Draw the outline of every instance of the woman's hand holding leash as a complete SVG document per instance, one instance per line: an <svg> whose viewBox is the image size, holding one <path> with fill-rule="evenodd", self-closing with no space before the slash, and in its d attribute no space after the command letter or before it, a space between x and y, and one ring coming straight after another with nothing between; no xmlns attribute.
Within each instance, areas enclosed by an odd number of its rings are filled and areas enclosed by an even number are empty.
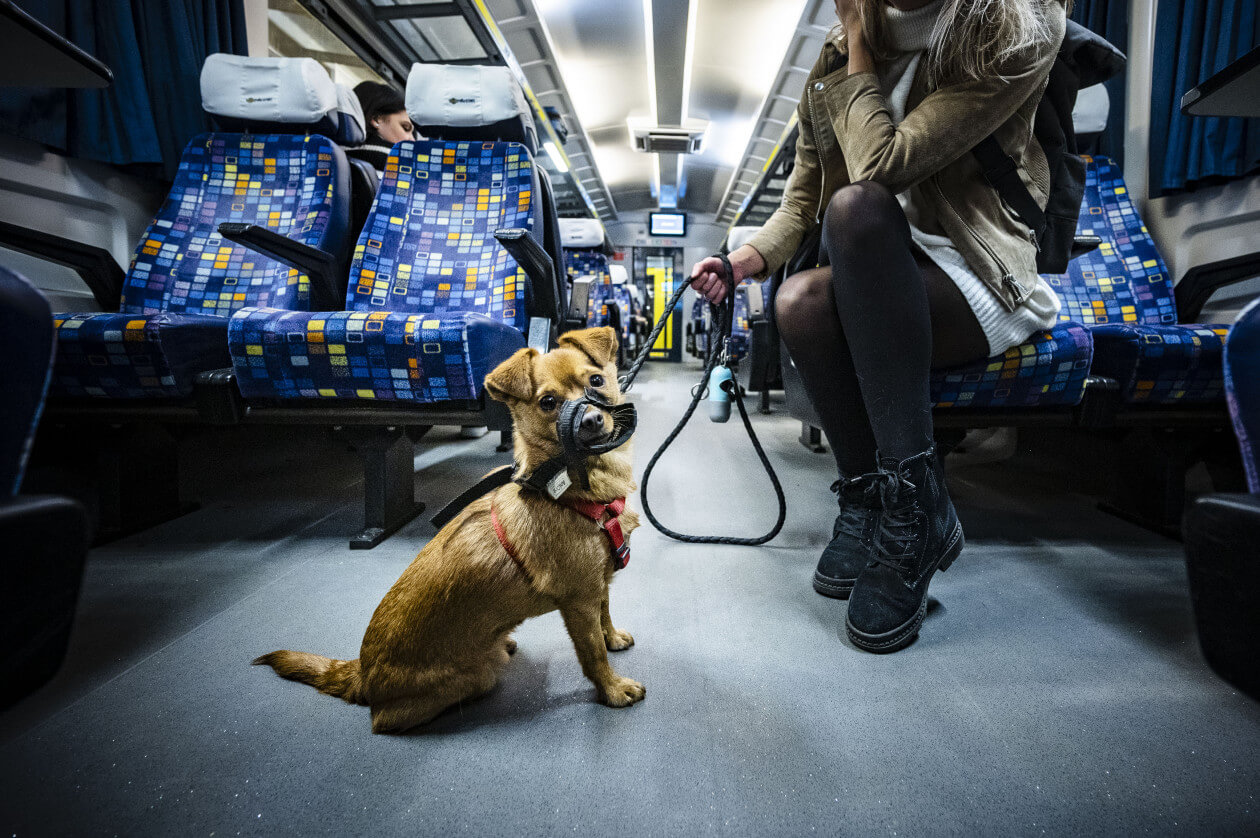
<svg viewBox="0 0 1260 838"><path fill-rule="evenodd" d="M728 288L733 288L748 276L756 274L765 268L764 260L752 246L744 245L729 254L729 259L734 276L728 278L721 260L716 256L708 257L695 264L691 273L690 281L693 288L713 304L719 304L727 297Z"/></svg>

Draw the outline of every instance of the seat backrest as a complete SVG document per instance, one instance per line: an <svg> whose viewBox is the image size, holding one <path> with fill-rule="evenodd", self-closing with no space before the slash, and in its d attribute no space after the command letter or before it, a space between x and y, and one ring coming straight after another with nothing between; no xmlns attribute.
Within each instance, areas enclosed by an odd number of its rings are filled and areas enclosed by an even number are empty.
<svg viewBox="0 0 1260 838"><path fill-rule="evenodd" d="M1078 223L1078 235L1094 235L1103 240L1099 248L1072 261L1066 274L1046 277L1063 302L1059 318L1089 325L1107 323L1129 323L1151 325L1177 323L1177 315L1172 283L1165 263L1132 203L1118 167L1109 157L1086 157L1086 180L1084 201Z"/></svg>
<svg viewBox="0 0 1260 838"><path fill-rule="evenodd" d="M366 140L366 123L360 101L352 89L342 84L337 84L338 109L342 116L340 129L335 139L346 153L349 166L350 190L350 237L356 240L368 216L379 184L379 176L375 168L368 160L355 158L354 149Z"/></svg>
<svg viewBox="0 0 1260 838"><path fill-rule="evenodd" d="M496 230L510 228L538 229L539 189L531 153L523 142L494 138L498 133L510 137L524 122L503 118L503 110L484 106L483 99L503 99L503 86L519 87L507 68L455 67L434 75L435 65L416 64L409 76L406 99L411 120L434 139L400 142L392 149L371 211L355 247L346 300L347 310L434 314L479 313L524 331L528 322L525 273L493 236ZM455 85L460 95L442 96L425 87L435 84ZM464 72L477 76L477 84L469 86Z"/></svg>
<svg viewBox="0 0 1260 838"><path fill-rule="evenodd" d="M1260 300L1255 300L1243 310L1229 332L1224 349L1224 373L1227 401L1240 447L1249 488L1252 493L1260 493L1260 425Z"/></svg>
<svg viewBox="0 0 1260 838"><path fill-rule="evenodd" d="M207 58L201 77L203 106L225 131L198 135L190 141L182 156L173 186L137 248L123 289L121 313L190 313L225 316L246 305L302 310L311 307L308 277L252 250L222 239L217 231L222 222L254 223L336 255L348 250L349 168L343 153L330 138L315 131L338 134L340 123L335 89L325 70L313 59L255 59L217 54Z"/></svg>
<svg viewBox="0 0 1260 838"><path fill-rule="evenodd" d="M3 389L0 393L5 408L0 413L0 498L18 493L50 380L54 347L54 330L51 310L44 296L22 277L0 267L0 356L6 359Z"/></svg>
<svg viewBox="0 0 1260 838"><path fill-rule="evenodd" d="M588 218L561 218L559 224L562 247L567 250L599 250L604 247L606 236L602 225L598 219Z"/></svg>
<svg viewBox="0 0 1260 838"><path fill-rule="evenodd" d="M570 281L588 276L597 278L596 284L611 284L612 280L607 258L603 253L593 250L581 250L565 249L565 267Z"/></svg>
<svg viewBox="0 0 1260 838"><path fill-rule="evenodd" d="M612 296L612 279L608 264L607 258L601 251L582 249L583 250L565 249L565 265L569 285L580 278L591 277L595 279L591 286L588 302L587 327L607 326L609 320L608 304Z"/></svg>

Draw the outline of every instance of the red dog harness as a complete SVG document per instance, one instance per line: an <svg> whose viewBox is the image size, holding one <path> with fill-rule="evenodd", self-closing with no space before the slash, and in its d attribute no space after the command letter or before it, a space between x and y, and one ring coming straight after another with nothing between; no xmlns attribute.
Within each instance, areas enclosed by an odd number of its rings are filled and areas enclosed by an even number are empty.
<svg viewBox="0 0 1260 838"><path fill-rule="evenodd" d="M610 557L615 570L622 570L629 562L629 545L621 527L618 517L625 509L625 498L618 498L606 504L591 501L573 500L567 501L562 504L597 523L610 542ZM492 495L491 502L491 522L497 538L509 556L528 578L530 575L519 555L507 536L497 514L497 509ZM606 520L605 513L610 513Z"/></svg>
<svg viewBox="0 0 1260 838"><path fill-rule="evenodd" d="M629 546L620 524L618 516L625 510L625 497L603 504L592 501L573 500L567 501L565 505L597 523L610 542L611 559L615 570L623 569L629 562ZM608 518L604 519L605 512L611 513Z"/></svg>

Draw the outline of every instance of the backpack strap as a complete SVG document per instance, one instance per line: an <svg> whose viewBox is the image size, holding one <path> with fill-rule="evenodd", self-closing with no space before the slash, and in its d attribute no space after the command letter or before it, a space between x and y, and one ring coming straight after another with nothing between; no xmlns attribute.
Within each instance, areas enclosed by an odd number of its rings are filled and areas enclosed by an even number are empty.
<svg viewBox="0 0 1260 838"><path fill-rule="evenodd" d="M990 135L974 147L972 151L980 165L986 180L1034 233L1038 247L1046 228L1045 214L1019 177L1015 161L1002 148L994 136Z"/></svg>

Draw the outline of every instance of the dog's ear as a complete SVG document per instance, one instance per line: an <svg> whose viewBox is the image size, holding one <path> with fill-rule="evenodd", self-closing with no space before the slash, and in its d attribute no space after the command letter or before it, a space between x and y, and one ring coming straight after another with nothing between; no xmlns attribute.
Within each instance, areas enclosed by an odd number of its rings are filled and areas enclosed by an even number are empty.
<svg viewBox="0 0 1260 838"><path fill-rule="evenodd" d="M588 356L595 365L602 368L614 362L617 356L618 342L616 331L610 326L572 331L562 334L558 341L559 346L575 348Z"/></svg>
<svg viewBox="0 0 1260 838"><path fill-rule="evenodd" d="M503 402L514 400L526 401L531 400L534 394L533 373L534 362L539 353L535 348L525 348L518 351L488 374L484 381L485 387L490 396L496 400Z"/></svg>

